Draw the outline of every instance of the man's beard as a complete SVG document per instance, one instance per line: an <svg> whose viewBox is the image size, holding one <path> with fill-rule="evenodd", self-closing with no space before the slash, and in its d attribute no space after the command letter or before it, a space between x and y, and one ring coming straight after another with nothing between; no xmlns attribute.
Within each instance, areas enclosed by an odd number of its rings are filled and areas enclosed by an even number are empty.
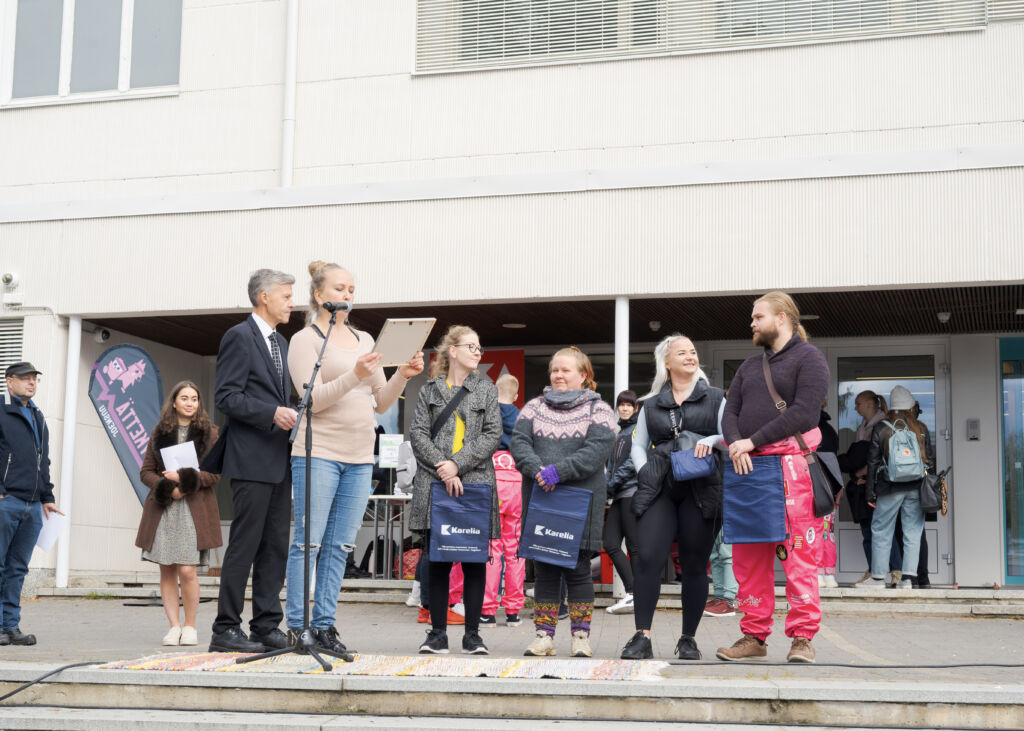
<svg viewBox="0 0 1024 731"><path fill-rule="evenodd" d="M755 346L766 347L771 347L777 338L779 333L777 327L773 327L769 330L763 329L753 334L752 341Z"/></svg>

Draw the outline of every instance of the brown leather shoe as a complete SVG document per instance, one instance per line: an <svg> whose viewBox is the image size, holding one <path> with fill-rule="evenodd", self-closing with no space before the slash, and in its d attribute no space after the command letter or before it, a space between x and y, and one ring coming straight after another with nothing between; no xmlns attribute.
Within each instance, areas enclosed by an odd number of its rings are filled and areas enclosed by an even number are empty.
<svg viewBox="0 0 1024 731"><path fill-rule="evenodd" d="M794 637L791 648L787 656L787 662L815 663L815 651L810 640L802 637Z"/></svg>
<svg viewBox="0 0 1024 731"><path fill-rule="evenodd" d="M767 655L766 643L760 642L757 638L746 634L729 648L718 648L716 655L719 659L727 661L734 661L764 657Z"/></svg>

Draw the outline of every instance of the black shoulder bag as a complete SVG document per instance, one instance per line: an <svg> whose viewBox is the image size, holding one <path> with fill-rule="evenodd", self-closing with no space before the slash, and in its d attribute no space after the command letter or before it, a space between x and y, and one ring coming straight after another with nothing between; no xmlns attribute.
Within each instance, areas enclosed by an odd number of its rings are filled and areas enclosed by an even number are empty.
<svg viewBox="0 0 1024 731"><path fill-rule="evenodd" d="M431 441L435 438L457 407L469 392L469 390L466 386L462 386L459 391L454 394L449 402L436 418L431 427L430 433Z"/></svg>
<svg viewBox="0 0 1024 731"><path fill-rule="evenodd" d="M843 484L836 455L826 452L820 454L809 449L801 433L797 431L794 435L802 451L806 461L813 488L814 508L814 515L819 518L828 515L835 509ZM767 353L764 353L762 362L764 375L767 387L777 409L782 413L786 412L787 404L775 389L772 378Z"/></svg>

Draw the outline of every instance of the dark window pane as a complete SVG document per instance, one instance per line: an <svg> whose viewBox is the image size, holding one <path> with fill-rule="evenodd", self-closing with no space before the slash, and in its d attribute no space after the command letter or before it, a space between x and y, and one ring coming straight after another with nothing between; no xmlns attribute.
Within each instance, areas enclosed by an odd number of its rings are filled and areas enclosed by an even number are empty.
<svg viewBox="0 0 1024 731"><path fill-rule="evenodd" d="M135 0L132 36L131 88L171 85L178 84L179 78L182 8L182 0Z"/></svg>
<svg viewBox="0 0 1024 731"><path fill-rule="evenodd" d="M16 32L12 97L19 98L58 94L63 0L19 0L17 7Z"/></svg>
<svg viewBox="0 0 1024 731"><path fill-rule="evenodd" d="M71 93L117 89L118 85L122 0L76 0L71 75Z"/></svg>

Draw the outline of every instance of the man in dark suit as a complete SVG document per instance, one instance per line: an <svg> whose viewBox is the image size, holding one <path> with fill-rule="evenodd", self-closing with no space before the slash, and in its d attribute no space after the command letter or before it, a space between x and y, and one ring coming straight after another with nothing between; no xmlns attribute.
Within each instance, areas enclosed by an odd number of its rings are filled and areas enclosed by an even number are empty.
<svg viewBox="0 0 1024 731"><path fill-rule="evenodd" d="M287 342L274 328L288 322L293 307L292 290L294 276L262 268L251 275L247 290L254 309L250 317L227 332L221 342L216 363L215 400L217 408L227 417L221 436L203 465L231 479L233 511L229 543L223 559L217 617L213 625L210 651L259 652L287 646L286 636L278 627L283 617L279 594L284 583L291 514L291 495L289 431L295 424L297 413L289 404L290 384L287 371ZM246 584L252 569L252 615L249 638L240 627Z"/></svg>

